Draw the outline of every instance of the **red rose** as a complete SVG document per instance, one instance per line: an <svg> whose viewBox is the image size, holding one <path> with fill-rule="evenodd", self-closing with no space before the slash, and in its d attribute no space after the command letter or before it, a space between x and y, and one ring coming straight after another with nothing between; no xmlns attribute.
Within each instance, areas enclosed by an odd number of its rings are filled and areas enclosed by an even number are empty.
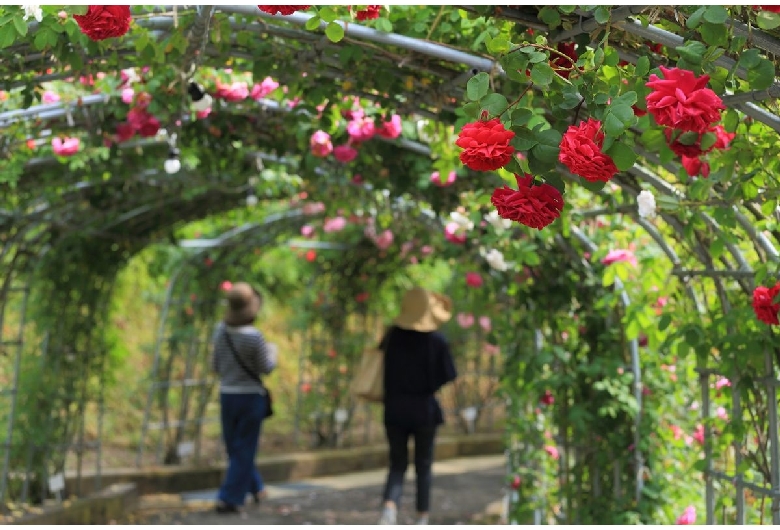
<svg viewBox="0 0 780 530"><path fill-rule="evenodd" d="M559 217L564 205L564 201L560 192L554 187L545 183L537 186L533 185L533 178L530 174L523 177L515 174L518 185L517 191L505 186L494 190L490 201L495 206L500 217L518 222L526 226L540 230L553 222Z"/></svg>
<svg viewBox="0 0 780 530"><path fill-rule="evenodd" d="M736 134L734 133L728 133L722 125L718 125L708 131L716 134L716 141L713 147L716 149L724 150L729 148L730 142L735 138Z"/></svg>
<svg viewBox="0 0 780 530"><path fill-rule="evenodd" d="M765 11L777 13L780 13L780 5L764 5L760 6L752 6L753 10L759 9Z"/></svg>
<svg viewBox="0 0 780 530"><path fill-rule="evenodd" d="M554 59L550 63L554 71L564 78L568 79L575 66L578 56L575 43L559 43L556 50L566 56L564 57L557 54L553 54Z"/></svg>
<svg viewBox="0 0 780 530"><path fill-rule="evenodd" d="M645 85L654 90L646 97L648 113L652 114L658 124L667 126L683 131L706 132L712 124L720 120L720 110L725 109L721 99L715 92L705 87L710 77L706 75L697 78L692 71L675 68L670 69L659 66L665 78L661 79L656 75L651 73L649 81Z"/></svg>
<svg viewBox="0 0 780 530"><path fill-rule="evenodd" d="M146 138L153 137L157 134L160 128L160 123L158 119L153 116L149 115L145 122L142 123L138 130L139 135Z"/></svg>
<svg viewBox="0 0 780 530"><path fill-rule="evenodd" d="M563 136L560 145L559 161L567 167L574 174L581 176L590 182L609 181L618 171L612 159L601 151L604 139L600 121L590 118L586 122L582 122L577 126L570 126Z"/></svg>
<svg viewBox="0 0 780 530"><path fill-rule="evenodd" d="M636 117L638 118L646 115L647 111L643 109L639 108L636 104L632 106L632 110L633 110Z"/></svg>
<svg viewBox="0 0 780 530"><path fill-rule="evenodd" d="M771 325L776 325L780 324L780 320L778 320L778 313L780 310L780 303L775 303L774 301L780 291L780 282L773 287L769 288L762 286L757 287L753 293L753 300L752 305L757 318L764 323Z"/></svg>
<svg viewBox="0 0 780 530"><path fill-rule="evenodd" d="M700 174L704 178L708 178L710 171L710 165L706 162L702 162L699 157L694 157L682 156L681 162L686 171L689 176L694 177Z"/></svg>
<svg viewBox="0 0 780 530"><path fill-rule="evenodd" d="M136 130L131 124L127 123L122 123L116 126L116 137L117 142L124 142L132 138L135 134Z"/></svg>
<svg viewBox="0 0 780 530"><path fill-rule="evenodd" d="M674 131L672 129L666 128L664 132L670 149L677 155L681 157L695 158L712 150L715 146L711 146L708 150L702 150L700 143L701 139L701 134L697 137L695 142L691 144L681 143L679 134L673 137Z"/></svg>
<svg viewBox="0 0 780 530"><path fill-rule="evenodd" d="M281 5L258 5L257 7L262 11L269 14L274 15L278 13L285 16L291 15L297 11L303 11L307 9L312 6L306 5L295 6Z"/></svg>
<svg viewBox="0 0 780 530"><path fill-rule="evenodd" d="M356 16L357 21L363 21L373 19L377 19L379 16L381 8L381 5L368 5L365 9L357 11Z"/></svg>
<svg viewBox="0 0 780 530"><path fill-rule="evenodd" d="M506 165L511 159L515 148L508 143L516 134L512 131L508 131L497 117L489 121L480 121L469 123L463 126L455 143L464 150L460 155L461 162L469 168L479 171L490 171L498 169Z"/></svg>
<svg viewBox="0 0 780 530"><path fill-rule="evenodd" d="M109 38L120 37L124 35L129 31L131 19L130 6L122 5L89 5L86 15L74 15L74 18L78 24L82 32L88 36L92 41L101 41Z"/></svg>

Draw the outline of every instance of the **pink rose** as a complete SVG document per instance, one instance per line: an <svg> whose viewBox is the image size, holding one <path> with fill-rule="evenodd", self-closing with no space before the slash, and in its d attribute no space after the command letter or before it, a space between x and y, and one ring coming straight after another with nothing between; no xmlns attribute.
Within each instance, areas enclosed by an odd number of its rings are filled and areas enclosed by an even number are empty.
<svg viewBox="0 0 780 530"><path fill-rule="evenodd" d="M486 316L481 316L478 321L481 328L486 332L490 332L492 328L492 323L490 317ZM480 280L481 282L481 277Z"/></svg>
<svg viewBox="0 0 780 530"><path fill-rule="evenodd" d="M467 329L473 326L474 322L474 316L469 313L458 313L456 318L459 325L462 329Z"/></svg>
<svg viewBox="0 0 780 530"><path fill-rule="evenodd" d="M466 234L461 232L459 223L454 222L449 222L445 227L445 239L453 243L460 244L465 243L467 238Z"/></svg>
<svg viewBox="0 0 780 530"><path fill-rule="evenodd" d="M313 236L314 232L314 228L310 225L304 225L301 229L301 235L307 238L309 238Z"/></svg>
<svg viewBox="0 0 780 530"><path fill-rule="evenodd" d="M558 449L554 446L545 446L544 448L545 452L555 460L559 460L559 453Z"/></svg>
<svg viewBox="0 0 780 530"><path fill-rule="evenodd" d="M346 163L353 161L357 157L358 153L356 149L348 145L341 145L333 148L333 155L339 162Z"/></svg>
<svg viewBox="0 0 780 530"><path fill-rule="evenodd" d="M251 97L256 101L261 99L267 96L279 87L279 83L274 80L270 77L266 77L260 84L255 84L252 89L251 93Z"/></svg>
<svg viewBox="0 0 780 530"><path fill-rule="evenodd" d="M43 92L42 99L42 103L47 104L51 104L59 102L61 98L58 94L52 91L47 91Z"/></svg>
<svg viewBox="0 0 780 530"><path fill-rule="evenodd" d="M374 241L377 247L382 250L385 250L391 246L394 240L394 236L392 231L388 229L384 231L375 238Z"/></svg>
<svg viewBox="0 0 780 530"><path fill-rule="evenodd" d="M133 100L134 100L135 92L133 88L126 88L122 90L121 100L122 98L123 103L128 104L132 104Z"/></svg>
<svg viewBox="0 0 780 530"><path fill-rule="evenodd" d="M217 90L215 95L217 98L221 98L229 102L238 102L247 98L249 94L248 84L244 82L235 82L229 85L224 85L218 84Z"/></svg>
<svg viewBox="0 0 780 530"><path fill-rule="evenodd" d="M392 116L391 120L384 122L380 128L376 132L381 136L385 138L392 139L398 138L402 131L401 117L397 114Z"/></svg>
<svg viewBox="0 0 780 530"><path fill-rule="evenodd" d="M328 219L325 222L323 226L323 232L329 233L338 232L342 230L346 227L347 221L343 216L339 216L334 218Z"/></svg>
<svg viewBox="0 0 780 530"><path fill-rule="evenodd" d="M678 518L676 522L677 525L691 525L695 524L697 516L696 510L694 506L689 505L684 511Z"/></svg>
<svg viewBox="0 0 780 530"><path fill-rule="evenodd" d="M310 141L310 148L314 156L321 157L326 157L333 151L333 147L330 135L322 130L319 130L312 134Z"/></svg>
<svg viewBox="0 0 780 530"><path fill-rule="evenodd" d="M457 174L455 171L451 171L448 175L446 181L442 182L439 171L434 171L430 177L430 181L435 185L439 187L447 187L451 185L455 182L457 178Z"/></svg>
<svg viewBox="0 0 780 530"><path fill-rule="evenodd" d="M637 264L637 260L633 252L629 250L623 249L617 249L609 252L606 257L602 259L602 264L607 265L617 262L626 262L630 263L634 266L638 265Z"/></svg>
<svg viewBox="0 0 780 530"><path fill-rule="evenodd" d="M483 280L481 276L477 273L473 272L467 272L465 278L468 286L477 288L483 286Z"/></svg>
<svg viewBox="0 0 780 530"><path fill-rule="evenodd" d="M80 147L80 140L77 138L68 138L62 139L58 137L54 137L51 142L52 148L55 154L59 156L71 156L77 153Z"/></svg>
<svg viewBox="0 0 780 530"><path fill-rule="evenodd" d="M365 118L361 118L349 122L347 125L347 131L353 141L360 142L370 140L375 134L375 127L373 119Z"/></svg>

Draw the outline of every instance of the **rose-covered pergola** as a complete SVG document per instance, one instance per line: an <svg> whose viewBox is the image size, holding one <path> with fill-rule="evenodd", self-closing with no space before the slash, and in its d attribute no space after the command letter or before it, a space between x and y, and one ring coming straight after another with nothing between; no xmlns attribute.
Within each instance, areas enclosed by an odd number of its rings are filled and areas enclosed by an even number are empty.
<svg viewBox="0 0 780 530"><path fill-rule="evenodd" d="M507 315L493 330L506 358L505 387L520 424L510 423L512 521L521 522L694 522L698 505L707 523L780 522L780 447L776 389L780 352L773 329L778 323L778 172L780 15L776 6L2 6L0 9L0 102L3 263L2 338L0 412L8 433L2 441L0 501L8 500L13 449L22 434L43 439L23 460L55 460L77 437L86 404L101 399L106 331L115 275L143 248L168 241L188 222L251 207L302 207L328 239L335 218L371 224L365 235L381 252L400 244L408 230L377 206L398 197L415 213L432 212L441 227L430 247L453 262L482 271ZM704 495L665 497L690 466L667 472L675 457L696 459ZM16 410L35 410L28 392L62 379L61 392L34 394L39 406L71 410L62 421L38 422ZM33 367L25 318L47 339L39 382L25 375ZM687 390L671 386L671 366L696 378ZM612 429L632 441L600 439ZM601 513L588 503L607 497ZM684 409L699 418L675 418ZM696 407L685 401L697 389ZM620 426L598 423L609 416ZM679 425L692 421L689 435Z"/></svg>

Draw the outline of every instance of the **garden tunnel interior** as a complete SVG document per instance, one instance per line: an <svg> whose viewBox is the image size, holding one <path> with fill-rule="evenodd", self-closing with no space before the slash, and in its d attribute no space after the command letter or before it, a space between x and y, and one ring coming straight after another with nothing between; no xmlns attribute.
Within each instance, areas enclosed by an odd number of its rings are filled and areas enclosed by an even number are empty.
<svg viewBox="0 0 780 530"><path fill-rule="evenodd" d="M83 167L61 172L54 183L41 189L36 181L59 164L55 159L35 159L25 166L12 202L5 203L0 224L3 239L2 262L7 270L0 293L0 322L21 308L22 317L7 335L3 325L3 366L14 385L0 392L0 399L12 404L8 415L0 499L36 498L35 486L45 490L45 482L10 481L12 445L21 436L33 436L29 419L15 417L15 406L25 370L44 359L49 372L41 376L40 387L60 378L74 382L37 398L42 403L57 403L67 414L44 421L47 442L30 444L21 465L54 473L74 446L100 451L100 440L90 445L83 437L85 407L92 403L102 408L105 360L92 349L102 349L115 276L133 256L151 244L175 240L173 234L183 224L240 207L253 187L247 181L258 174L258 158L288 167L291 177L280 183L263 183L264 201L283 200L303 189L305 182L318 178L330 201L352 195L378 202L376 190L347 184L339 166L319 164L319 175L301 155L295 132L286 130L300 112L315 115L312 108L291 111L271 100L225 108L208 124L183 119L158 138L125 144L108 160L89 167L109 177L83 180ZM669 281L679 284L679 302L712 324L709 347L761 350L739 373L720 373L706 351L695 351L705 440L711 440L710 396L712 379L727 376L736 388L741 380L756 380L766 407L762 419L768 456L759 468L763 485L739 472L747 432L733 441L736 461L731 471L720 469L708 441L704 485L707 524L716 521L716 489L732 483L736 523L745 522L745 489L772 500L772 523L780 525L780 471L775 364L780 354L771 340L739 345L728 338L737 317L727 318L758 283L751 263L776 263L780 231L757 231L753 225L777 212L763 213L758 197L735 204L726 185L693 186L687 196L663 177L680 173L679 164L641 150L639 163L611 181L624 192L617 198L605 189L593 193L595 208L573 211L563 236L539 251L544 263L586 278L593 289L601 289L602 270L583 255L606 253L589 239L599 218L617 226L630 221L641 227L665 264ZM491 59L432 43L351 24L346 29L346 43L360 43L375 51L376 77L346 71L336 56L343 46L302 28L311 15L300 13L287 17L259 14L254 6L201 6L180 12L179 24L192 24L182 72L203 65L223 65L226 56L251 61L248 49L268 49L267 60L252 65L255 71L272 71L281 81L305 93L336 80L353 86L352 95L388 102L377 90L388 76L412 81L392 84L400 96L393 102L396 112L454 123L468 77L479 71L494 72L496 86L502 86L500 66ZM212 248L196 250L169 287L166 306L174 314L193 281L218 285L218 278L199 274L198 262L207 251L226 270L240 269L253 255L241 249L275 245L315 217L293 212L281 214L270 223L231 231ZM39 138L44 140L64 130L81 130L98 137L115 125L118 118L104 111L105 98L88 96L77 105L53 104L0 113L0 127L32 127L37 120L47 124ZM419 161L430 161L432 150L424 141L380 141L375 158L396 177L386 183L390 196L431 205L436 212L447 212L458 204L457 192L432 198L408 176ZM649 427L643 412L639 337L618 325L628 371L634 374L632 390L640 412L625 421L636 450L618 457L620 482L634 469L633 490L627 493L611 483L615 497L640 500L643 484L643 458L640 436ZM678 204L704 204L731 210L735 226L725 226L704 210L677 208L661 211L658 225L635 215L635 197L646 187ZM629 19L648 6L614 8L611 21L631 45L644 39L672 47L682 45L684 37ZM766 103L780 93L776 82L766 90L727 95L723 103L780 133L780 119ZM199 170L169 175L149 168L166 157L173 133L184 144L198 145L214 153ZM523 314L514 317L534 331L513 347L519 352L533 344L538 351L557 343L551 323L571 309L571 292L565 289L563 299L546 322L528 323ZM250 43L209 43L209 19L216 11L232 15L219 23L253 33ZM612 306L601 308L604 327L625 318L618 307L629 305L619 272L607 286L617 294ZM169 6L158 6L155 15L137 22L162 38L177 30ZM511 7L496 16L539 31L548 29L529 8ZM572 29L553 35L553 41L588 37L601 25L584 13ZM780 55L778 39L732 20L735 33L753 31L753 45L767 52ZM573 447L560 460L559 476L568 476L575 466L601 464ZM563 523L583 515L581 497L563 509L535 503ZM1 66L7 76L57 66L39 58ZM200 340L207 334L217 308L216 297L203 304ZM233 143L249 137L258 150L230 160ZM512 458L523 460L545 442L515 443ZM533 283L541 301L555 278L540 274ZM740 415L750 391L732 392L732 414ZM172 319L164 311L155 350L158 357ZM558 439L566 441L577 435L570 425L559 425ZM738 64L724 55L718 64L745 77ZM83 72L96 72L103 57L95 53ZM621 60L636 61L635 50L618 47ZM72 75L57 72L32 79L31 84ZM527 415L528 403L510 403L507 408ZM136 174L131 180L110 175L119 168ZM506 294L508 306L523 307L516 294ZM156 403L150 390L147 411L151 418ZM561 178L572 183L577 178L560 167ZM601 479L590 477L593 494L599 491ZM30 334L44 339L34 346L25 341ZM31 347L43 352L38 359L25 354ZM209 127L231 132L215 138ZM30 320L41 333L28 333ZM740 248L739 241L750 241L751 249ZM262 23L249 23L249 17L262 17ZM306 68L305 82L298 74Z"/></svg>

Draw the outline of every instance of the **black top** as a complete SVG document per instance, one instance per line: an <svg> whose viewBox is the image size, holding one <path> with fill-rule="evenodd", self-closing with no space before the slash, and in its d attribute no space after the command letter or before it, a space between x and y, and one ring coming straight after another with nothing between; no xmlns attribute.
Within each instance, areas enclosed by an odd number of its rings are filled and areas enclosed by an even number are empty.
<svg viewBox="0 0 780 530"><path fill-rule="evenodd" d="M384 424L413 428L438 425L443 423L443 414L440 406L434 395L442 386L454 380L457 374L447 341L440 332L422 332L407 330L393 326L386 333L379 347L385 352L384 387Z"/></svg>

